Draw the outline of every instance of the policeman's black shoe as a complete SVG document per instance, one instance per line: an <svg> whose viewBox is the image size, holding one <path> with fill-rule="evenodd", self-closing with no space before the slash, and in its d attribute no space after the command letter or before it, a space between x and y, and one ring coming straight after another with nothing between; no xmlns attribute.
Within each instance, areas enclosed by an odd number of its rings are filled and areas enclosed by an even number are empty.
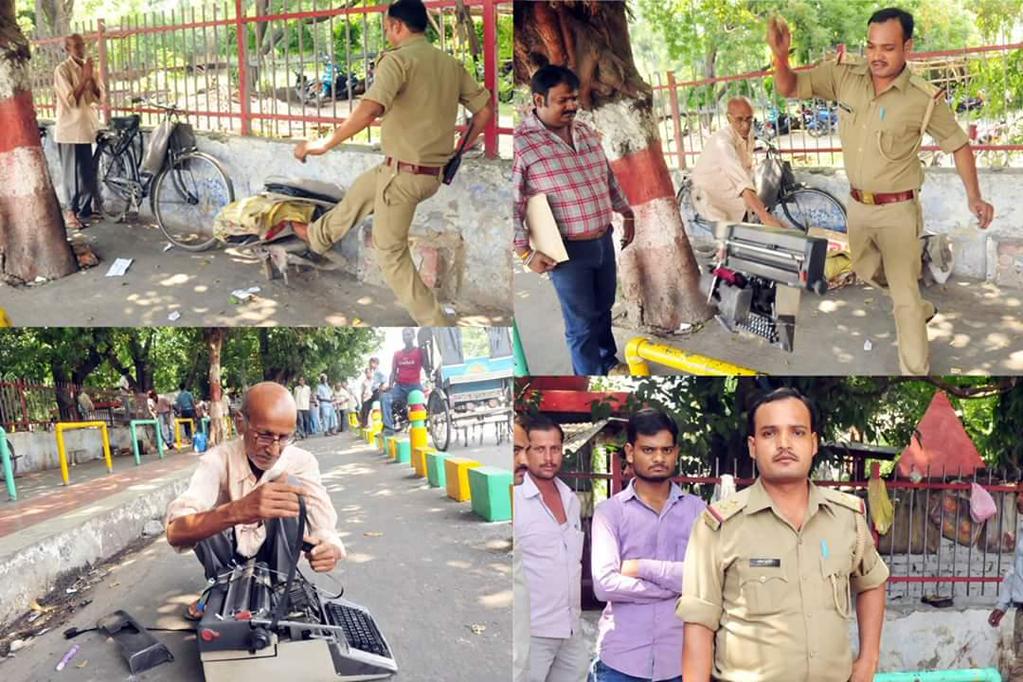
<svg viewBox="0 0 1023 682"><path fill-rule="evenodd" d="M937 314L938 310L937 306L933 306L934 308L934 312L926 319L925 324L927 324L931 322Z"/></svg>

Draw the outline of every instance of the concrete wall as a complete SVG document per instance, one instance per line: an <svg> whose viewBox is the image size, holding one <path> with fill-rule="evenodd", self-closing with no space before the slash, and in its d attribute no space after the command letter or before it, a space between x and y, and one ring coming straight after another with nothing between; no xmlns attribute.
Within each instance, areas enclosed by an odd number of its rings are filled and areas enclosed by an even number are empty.
<svg viewBox="0 0 1023 682"><path fill-rule="evenodd" d="M878 670L884 672L939 670L994 667L999 668L1005 677L1012 659L1013 613L1007 614L998 629L991 628L986 621L994 603L989 605L975 604L961 607L938 609L917 603L900 605L889 602L882 637L881 655ZM854 625L849 632L854 643L858 638Z"/></svg>
<svg viewBox="0 0 1023 682"><path fill-rule="evenodd" d="M511 219L510 160L465 159L452 186L442 186L436 195L419 206L411 230L413 257L426 282L439 289L442 300L511 311ZM307 177L336 183L347 189L362 172L382 162L384 157L377 148L349 145L323 156L313 157L304 165L293 159L292 152L296 141L201 133L197 136L199 148L220 160L232 180L237 199L260 192L265 177L273 175ZM362 281L378 285L384 284L371 249L371 221L367 220L343 239L339 248L353 266L352 274ZM60 179L60 171L56 149L51 136L46 137L45 147L52 177ZM143 216L150 217L147 200L142 207Z"/></svg>
<svg viewBox="0 0 1023 682"><path fill-rule="evenodd" d="M58 468L59 464L55 431L41 431L37 432L15 432L7 435L18 456L18 474ZM77 429L64 432L65 448L70 461L84 462L103 458L101 430L97 429ZM119 452L133 460L130 432L127 427L119 427L108 428L112 457L117 457ZM137 427L137 435L142 444L141 452L154 451L156 447L152 427Z"/></svg>
<svg viewBox="0 0 1023 682"><path fill-rule="evenodd" d="M995 208L996 218L987 230L978 230L976 218L970 214L963 185L954 168L927 168L921 195L926 232L948 234L954 243L956 275L991 281L1000 285L1023 288L1023 205L1018 192L1023 185L1023 169L979 169L979 175L982 194ZM810 185L825 188L848 203L849 184L843 171L824 169L797 172L797 179Z"/></svg>

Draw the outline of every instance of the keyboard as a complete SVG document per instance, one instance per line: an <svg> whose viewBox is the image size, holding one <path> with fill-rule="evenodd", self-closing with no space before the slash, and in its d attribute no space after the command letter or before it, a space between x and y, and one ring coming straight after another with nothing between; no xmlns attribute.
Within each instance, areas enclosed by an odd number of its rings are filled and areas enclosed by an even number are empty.
<svg viewBox="0 0 1023 682"><path fill-rule="evenodd" d="M349 647L386 658L391 658L391 653L376 624L368 612L361 609L330 601L324 602L327 615L332 624L342 628Z"/></svg>

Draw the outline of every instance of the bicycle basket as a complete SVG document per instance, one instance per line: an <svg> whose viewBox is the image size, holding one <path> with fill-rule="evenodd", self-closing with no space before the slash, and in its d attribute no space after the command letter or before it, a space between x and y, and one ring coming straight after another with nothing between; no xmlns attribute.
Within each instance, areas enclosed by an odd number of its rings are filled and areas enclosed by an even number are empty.
<svg viewBox="0 0 1023 682"><path fill-rule="evenodd" d="M182 152L197 149L197 140L192 125L185 123L177 123L174 128L172 133L170 142L171 148L177 152Z"/></svg>

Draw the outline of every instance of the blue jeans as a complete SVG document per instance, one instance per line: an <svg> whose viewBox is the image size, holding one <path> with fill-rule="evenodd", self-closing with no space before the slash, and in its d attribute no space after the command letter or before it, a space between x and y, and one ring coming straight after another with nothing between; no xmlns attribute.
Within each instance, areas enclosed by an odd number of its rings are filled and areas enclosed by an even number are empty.
<svg viewBox="0 0 1023 682"><path fill-rule="evenodd" d="M392 412L392 406L394 401L399 399L407 401L409 393L414 390L422 390L422 386L417 383L413 384L397 384L388 392L381 395L381 406L383 421L385 428L393 431L394 427Z"/></svg>
<svg viewBox="0 0 1023 682"><path fill-rule="evenodd" d="M335 430L334 420L335 416L333 404L328 402L321 402L319 405L319 415L321 424L325 435L330 431Z"/></svg>
<svg viewBox="0 0 1023 682"><path fill-rule="evenodd" d="M572 361L575 375L604 375L617 364L617 349L612 332L611 310L615 300L617 280L615 257L610 229L602 238L589 241L564 241L569 260L556 266L550 273L562 310L565 326L565 334Z"/></svg>
<svg viewBox="0 0 1023 682"><path fill-rule="evenodd" d="M651 682L653 678L644 678L628 675L612 668L603 663L599 658L595 658L592 664L587 678L587 682ZM682 682L682 676L679 676L662 682Z"/></svg>
<svg viewBox="0 0 1023 682"><path fill-rule="evenodd" d="M320 411L318 407L315 409L310 409L309 413L310 417L310 432L306 435L312 435L320 431L320 422L319 415Z"/></svg>

